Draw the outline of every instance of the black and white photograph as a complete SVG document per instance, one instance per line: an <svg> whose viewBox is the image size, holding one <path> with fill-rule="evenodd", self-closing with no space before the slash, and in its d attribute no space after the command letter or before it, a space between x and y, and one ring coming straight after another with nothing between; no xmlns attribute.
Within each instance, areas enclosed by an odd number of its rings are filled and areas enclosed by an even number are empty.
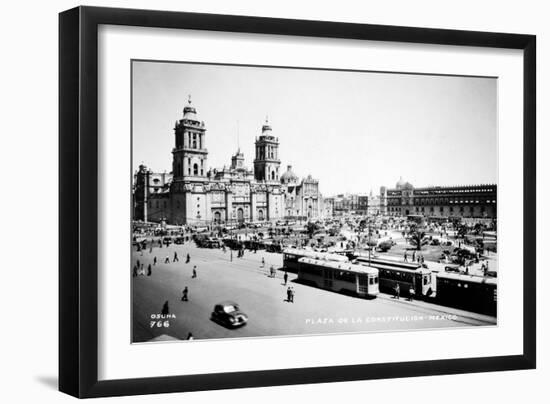
<svg viewBox="0 0 550 404"><path fill-rule="evenodd" d="M232 338L273 337L497 326L498 301L497 192L498 174L497 77L482 77L193 63L182 61L132 60L131 64L132 196L131 294L133 343Z"/></svg>

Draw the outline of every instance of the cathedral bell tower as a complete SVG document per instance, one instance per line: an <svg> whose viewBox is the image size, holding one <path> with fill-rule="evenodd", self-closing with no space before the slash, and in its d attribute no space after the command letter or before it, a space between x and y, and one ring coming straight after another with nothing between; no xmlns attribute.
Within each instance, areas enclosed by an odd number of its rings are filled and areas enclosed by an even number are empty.
<svg viewBox="0 0 550 404"><path fill-rule="evenodd" d="M280 161L278 157L278 150L279 144L278 139L272 135L272 129L266 117L265 123L262 127L262 133L260 137L256 138L255 147L254 172L254 178L258 181L275 182L279 182L279 173Z"/></svg>
<svg viewBox="0 0 550 404"><path fill-rule="evenodd" d="M198 120L195 108L192 105L191 98L189 95L188 104L184 107L183 114L183 118L176 122L174 130L175 134L175 146L172 152L173 156L173 177L175 181L182 180L203 180L206 176L207 158L208 152L205 146L205 134L206 130L204 122Z"/></svg>

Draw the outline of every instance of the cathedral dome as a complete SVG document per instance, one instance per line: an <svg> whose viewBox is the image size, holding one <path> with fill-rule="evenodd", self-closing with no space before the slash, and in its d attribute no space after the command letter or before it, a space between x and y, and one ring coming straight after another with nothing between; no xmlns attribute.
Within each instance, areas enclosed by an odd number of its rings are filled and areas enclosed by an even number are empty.
<svg viewBox="0 0 550 404"><path fill-rule="evenodd" d="M289 165L287 167L287 171L280 176L281 183L287 184L292 183L296 183L298 182L298 178L296 174L292 171L292 167L293 166Z"/></svg>
<svg viewBox="0 0 550 404"><path fill-rule="evenodd" d="M406 184L404 180L403 180L401 176L398 182L397 182L395 187L397 188L395 189L402 189Z"/></svg>

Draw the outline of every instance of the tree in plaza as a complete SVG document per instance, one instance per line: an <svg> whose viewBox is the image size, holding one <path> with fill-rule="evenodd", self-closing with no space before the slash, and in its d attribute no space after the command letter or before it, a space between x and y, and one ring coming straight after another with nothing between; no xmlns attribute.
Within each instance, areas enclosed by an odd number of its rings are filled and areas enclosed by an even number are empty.
<svg viewBox="0 0 550 404"><path fill-rule="evenodd" d="M421 229L415 227L410 233L409 231L409 240L410 244L414 246L416 250L421 250L423 246L429 243L429 238L426 234L426 232Z"/></svg>
<svg viewBox="0 0 550 404"><path fill-rule="evenodd" d="M466 225L462 224L459 224L456 229L457 233L457 237L462 238L464 238L468 232L468 228Z"/></svg>
<svg viewBox="0 0 550 404"><path fill-rule="evenodd" d="M306 227L307 233L310 239L312 238L316 230L318 230L319 227L313 222L308 222Z"/></svg>
<svg viewBox="0 0 550 404"><path fill-rule="evenodd" d="M475 234L479 235L482 234L485 229L485 225L482 223L478 222L476 223L475 224L473 230Z"/></svg>
<svg viewBox="0 0 550 404"><path fill-rule="evenodd" d="M382 252L386 252L390 250L392 246L393 245L391 241L387 240L386 240L384 241L383 241L378 245L378 249Z"/></svg>

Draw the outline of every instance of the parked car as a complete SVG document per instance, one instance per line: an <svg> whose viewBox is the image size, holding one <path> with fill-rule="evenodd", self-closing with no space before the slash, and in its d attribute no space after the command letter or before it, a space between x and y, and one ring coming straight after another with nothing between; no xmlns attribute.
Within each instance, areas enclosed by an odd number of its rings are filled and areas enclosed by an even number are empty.
<svg viewBox="0 0 550 404"><path fill-rule="evenodd" d="M167 245L167 246L171 244L172 242L172 238L170 237L164 237L162 243L163 241L163 244Z"/></svg>
<svg viewBox="0 0 550 404"><path fill-rule="evenodd" d="M140 248L145 249L147 246L147 240L145 239L138 239L140 240L135 240L133 241L133 245L137 247L139 246Z"/></svg>
<svg viewBox="0 0 550 404"><path fill-rule="evenodd" d="M181 236L179 236L175 238L174 241L175 244L184 244L185 242L185 237Z"/></svg>
<svg viewBox="0 0 550 404"><path fill-rule="evenodd" d="M459 273L460 271L460 267L457 265L448 265L444 267L445 272L454 272Z"/></svg>
<svg viewBox="0 0 550 404"><path fill-rule="evenodd" d="M239 308L238 304L234 302L230 301L225 301L218 303L214 306L214 310L211 314L211 320L216 322L219 324L229 328L234 328L242 326L246 324L248 320L248 316L243 312Z"/></svg>

